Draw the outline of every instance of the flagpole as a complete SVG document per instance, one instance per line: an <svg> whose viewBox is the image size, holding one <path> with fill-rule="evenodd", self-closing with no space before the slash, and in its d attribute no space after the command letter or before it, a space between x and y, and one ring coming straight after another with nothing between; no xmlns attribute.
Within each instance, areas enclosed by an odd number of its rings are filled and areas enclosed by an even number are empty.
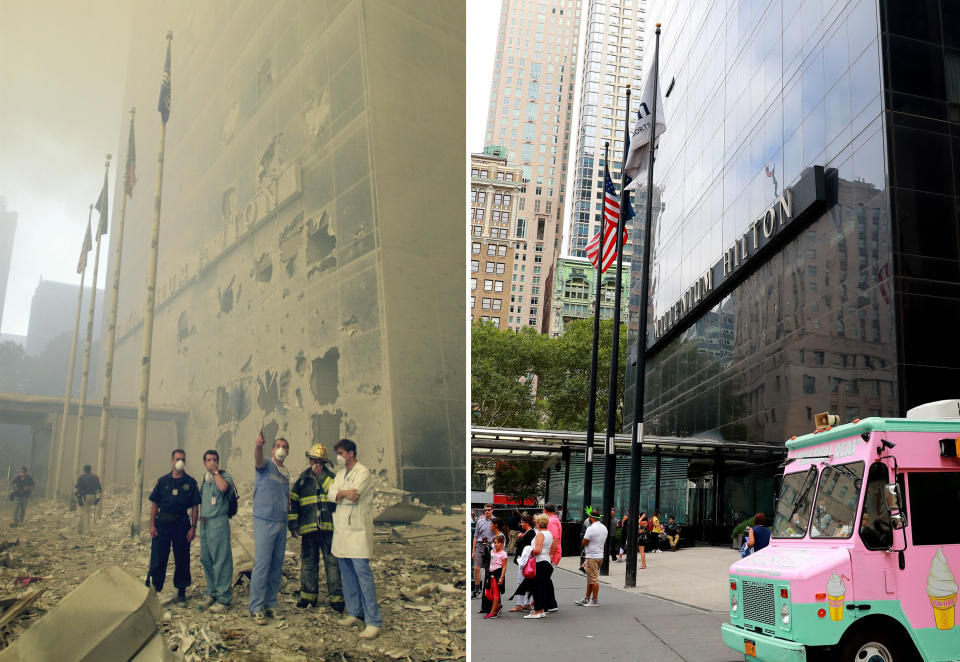
<svg viewBox="0 0 960 662"><path fill-rule="evenodd" d="M602 269L604 258L604 238L606 223L606 212L601 218L600 239L598 251L596 293L593 330L591 366L590 378L586 445L585 450L585 462L583 506L592 505L592 483L594 444L594 437L596 406L597 374L600 315L602 290ZM608 169L608 155L609 141L605 145L604 159L605 169Z"/></svg>
<svg viewBox="0 0 960 662"><path fill-rule="evenodd" d="M94 323L98 270L102 238L102 234L98 225L94 266L91 284L91 291L84 348L84 356L81 380L81 390L74 450L72 476L78 476L80 452L88 385L89 369ZM109 167L111 155L107 153L105 165L105 180Z"/></svg>
<svg viewBox="0 0 960 662"><path fill-rule="evenodd" d="M645 360L647 337L648 297L650 266L653 188L653 174L657 116L659 49L661 24L657 22L653 74L652 119L650 140L649 161L647 172L647 195L643 238L644 246L643 254L639 318L638 323L636 381L634 396L633 419L631 445L631 469L629 495L631 512L638 514L639 506L639 493L641 480L645 378ZM625 587L636 587L636 565L638 549L635 539L628 552L627 567L625 571ZM636 537L637 525L635 520L631 530Z"/></svg>
<svg viewBox="0 0 960 662"><path fill-rule="evenodd" d="M131 155L129 151L130 140L128 142L127 166L124 178L124 190L121 196L120 213L116 228L113 276L111 286L111 304L107 332L105 376L98 441L97 472L103 487L105 479L105 467L108 423L112 384L113 362L116 336L119 284L126 203L131 184L130 180L131 174L130 169ZM132 140L135 108L130 109L130 136ZM102 499L97 505L97 519L99 520L102 510Z"/></svg>
<svg viewBox="0 0 960 662"><path fill-rule="evenodd" d="M166 126L167 116L163 112L160 136L154 212L147 277L143 324L143 339L137 426L134 482L133 490L134 506L132 510L131 537L139 536L141 526L141 513L142 509L145 444L146 438L150 370L158 252ZM167 32L167 66L169 67L170 45L173 36L172 32ZM169 68L165 72L165 84L169 85Z"/></svg>
<svg viewBox="0 0 960 662"><path fill-rule="evenodd" d="M627 176L624 168L629 147L629 123L625 120L624 133L625 142L623 160L621 167L621 195L616 242L617 252L616 285L614 304L610 371L606 435L604 488L603 493L603 522L609 533L611 520L610 511L613 505L616 473L616 450L615 446L616 424L617 383L619 363L619 336L622 278L623 246L626 217L626 211L629 207L629 192L624 189ZM609 554L605 548L600 574L609 575ZM630 98L631 92L629 83L626 87L626 117L629 118Z"/></svg>
<svg viewBox="0 0 960 662"><path fill-rule="evenodd" d="M72 394L72 383L76 358L76 352L82 306L82 301L86 267L85 257L82 266L73 338L72 342L63 410L60 423L59 437L57 445L56 458L56 468L52 496L57 500L60 495L60 484L66 433L66 426ZM93 206L91 203L88 214L88 232L92 216ZM49 496L51 491L47 489Z"/></svg>

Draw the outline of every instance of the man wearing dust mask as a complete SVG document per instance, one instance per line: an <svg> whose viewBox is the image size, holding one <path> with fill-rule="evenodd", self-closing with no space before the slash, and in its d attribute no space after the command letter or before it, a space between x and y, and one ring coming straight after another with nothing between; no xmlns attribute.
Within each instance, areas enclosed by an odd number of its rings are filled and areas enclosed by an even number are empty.
<svg viewBox="0 0 960 662"><path fill-rule="evenodd" d="M172 471L160 477L149 497L151 504L150 524L151 546L150 564L146 585L153 585L158 593L163 589L171 545L174 553L175 569L173 581L177 591L176 601L181 603L186 601L185 589L191 584L189 549L196 532L200 494L196 480L185 472L185 450L177 449L172 452L171 461Z"/></svg>
<svg viewBox="0 0 960 662"><path fill-rule="evenodd" d="M282 572L287 534L286 523L289 506L289 472L284 466L284 461L289 451L289 444L285 438L277 438L273 445L273 453L268 461L264 456L263 449L265 441L262 431L255 442L255 461L256 469L253 505L255 552L254 566L251 575L249 612L257 624L264 625L267 618L272 618L277 604L277 597L282 581Z"/></svg>

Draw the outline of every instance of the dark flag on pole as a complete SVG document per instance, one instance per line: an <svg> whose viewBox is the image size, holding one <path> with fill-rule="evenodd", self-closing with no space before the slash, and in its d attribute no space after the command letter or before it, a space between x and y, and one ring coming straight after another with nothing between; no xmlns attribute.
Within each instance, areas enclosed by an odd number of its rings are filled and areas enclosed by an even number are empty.
<svg viewBox="0 0 960 662"><path fill-rule="evenodd" d="M99 221L97 233L97 238L107 233L108 215L108 179L106 171L105 173L103 186L95 207L99 214Z"/></svg>
<svg viewBox="0 0 960 662"><path fill-rule="evenodd" d="M165 63L162 75L162 79L158 105L158 109L162 117L162 122L166 124L169 117L171 105L171 47L169 39L168 42Z"/></svg>
<svg viewBox="0 0 960 662"><path fill-rule="evenodd" d="M135 144L133 118L131 117L128 145L125 190L125 194L132 198L133 189L136 182L135 167L136 156L135 151Z"/></svg>
<svg viewBox="0 0 960 662"><path fill-rule="evenodd" d="M77 273L82 273L86 267L87 255L92 248L92 237L90 221L88 219L88 224L82 247L77 269Z"/></svg>

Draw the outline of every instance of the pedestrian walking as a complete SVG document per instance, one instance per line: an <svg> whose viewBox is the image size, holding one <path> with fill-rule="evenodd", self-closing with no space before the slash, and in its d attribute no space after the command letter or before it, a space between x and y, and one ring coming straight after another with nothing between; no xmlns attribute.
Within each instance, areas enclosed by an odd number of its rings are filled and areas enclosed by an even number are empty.
<svg viewBox="0 0 960 662"><path fill-rule="evenodd" d="M82 474L78 477L75 487L76 503L80 507L79 526L79 534L83 536L91 534L91 516L95 505L99 502L102 490L99 477L93 474L91 465L84 465Z"/></svg>
<svg viewBox="0 0 960 662"><path fill-rule="evenodd" d="M284 559L287 531L285 525L289 508L289 473L283 463L289 451L289 442L281 436L274 441L270 460L264 458L263 450L265 440L262 431L255 442L255 483L253 503L255 550L254 566L251 573L250 594L248 609L257 625L266 625L266 618L274 618L278 594L282 581L282 567Z"/></svg>
<svg viewBox="0 0 960 662"><path fill-rule="evenodd" d="M473 544L471 552L473 563L473 583L472 598L479 598L482 591L482 577L484 569L489 563L489 556L493 540L491 530L493 507L490 503L483 505L483 515L477 518L474 529Z"/></svg>
<svg viewBox="0 0 960 662"><path fill-rule="evenodd" d="M151 544L150 563L146 585L152 585L158 593L163 589L171 546L173 550L175 569L173 580L177 592L176 601L183 604L186 600L185 590L191 583L189 548L195 536L200 494L196 480L185 472L186 453L183 449L175 449L171 456L172 471L159 478L149 497L151 504L150 526Z"/></svg>
<svg viewBox="0 0 960 662"><path fill-rule="evenodd" d="M587 529L581 542L585 551L586 591L584 598L573 603L579 606L588 607L599 607L598 599L599 583L599 571L604 555L604 549L609 533L607 529L599 520L599 513L589 506L584 509L590 521L590 525Z"/></svg>
<svg viewBox="0 0 960 662"><path fill-rule="evenodd" d="M298 478L290 492L290 503L288 517L288 527L293 537L301 536L301 590L297 608L316 607L318 599L319 561L321 553L323 558L329 604L334 611L340 613L344 612L344 599L338 560L331 552L334 531L333 516L336 506L329 496L329 491L335 478L331 463L327 458L327 448L321 444L315 444L305 453L310 465Z"/></svg>
<svg viewBox="0 0 960 662"><path fill-rule="evenodd" d="M372 510L373 490L371 473L368 468L357 461L357 444L350 439L342 439L334 446L338 464L342 469L338 471L330 490L337 505L334 515L334 534L332 552L338 559L345 600L345 616L337 622L342 626L350 626L364 621L366 626L357 636L368 640L376 637L382 626L382 622L370 561L373 549L373 515Z"/></svg>
<svg viewBox="0 0 960 662"><path fill-rule="evenodd" d="M521 533L517 540L514 562L517 566L517 578L518 586L509 599L515 599L515 605L509 612L518 612L526 610L532 602L532 596L534 580L523 576L522 571L528 559L536 533L533 517L528 514L522 514L520 522Z"/></svg>
<svg viewBox="0 0 960 662"><path fill-rule="evenodd" d="M488 584L485 590L490 592L490 610L484 618L497 618L502 610L501 597L504 591L504 566L507 555L505 548L506 539L504 533L497 533L494 540L494 548L491 554Z"/></svg>
<svg viewBox="0 0 960 662"><path fill-rule="evenodd" d="M556 511L556 507L552 502L547 502L544 507L544 512L548 517L548 529L552 536L552 541L550 549L550 558L551 562L554 567L558 566L562 557L561 541L562 535L562 526ZM549 585L550 590L545 607L548 612L552 612L557 611L558 606L553 589L552 581Z"/></svg>
<svg viewBox="0 0 960 662"><path fill-rule="evenodd" d="M484 570L484 577L482 587L480 613L489 613L492 605L492 597L488 596L491 573L493 548L491 549L487 557L487 566ZM498 517L494 517L490 520L491 524L491 538L495 544L496 537L503 535L504 521Z"/></svg>
<svg viewBox="0 0 960 662"><path fill-rule="evenodd" d="M20 469L17 476L12 482L13 490L9 498L15 502L14 516L12 526L17 527L23 523L25 516L28 501L34 488L34 479L29 475L27 467L23 465Z"/></svg>
<svg viewBox="0 0 960 662"><path fill-rule="evenodd" d="M646 565L645 556L646 550L647 532L648 520L645 512L641 512L638 518L638 534L637 538L638 544L638 550L641 560L641 564L640 569L645 569Z"/></svg>
<svg viewBox="0 0 960 662"><path fill-rule="evenodd" d="M534 518L537 529L532 551L536 559L536 574L534 584L534 611L524 616L524 619L540 619L546 616L548 606L554 595L554 588L551 578L554 568L550 556L550 549L553 542L553 536L548 529L549 519L548 515L541 513Z"/></svg>
<svg viewBox="0 0 960 662"><path fill-rule="evenodd" d="M236 488L232 476L226 471L219 468L219 453L215 450L208 450L204 455L205 474L201 489L200 515L199 520L200 525L201 563L206 581L206 595L199 608L215 613L226 611L232 598L233 565L229 508L230 500L236 498Z"/></svg>

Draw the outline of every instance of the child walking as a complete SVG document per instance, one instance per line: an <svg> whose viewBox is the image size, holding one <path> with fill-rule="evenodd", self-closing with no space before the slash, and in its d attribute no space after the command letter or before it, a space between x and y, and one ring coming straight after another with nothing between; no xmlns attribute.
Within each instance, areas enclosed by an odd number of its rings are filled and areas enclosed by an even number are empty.
<svg viewBox="0 0 960 662"><path fill-rule="evenodd" d="M488 597L491 605L489 612L483 618L497 618L502 608L501 597L504 587L503 569L507 554L505 547L505 537L502 533L496 535L494 539L494 548L491 554L489 569L489 580L484 592L485 602Z"/></svg>

